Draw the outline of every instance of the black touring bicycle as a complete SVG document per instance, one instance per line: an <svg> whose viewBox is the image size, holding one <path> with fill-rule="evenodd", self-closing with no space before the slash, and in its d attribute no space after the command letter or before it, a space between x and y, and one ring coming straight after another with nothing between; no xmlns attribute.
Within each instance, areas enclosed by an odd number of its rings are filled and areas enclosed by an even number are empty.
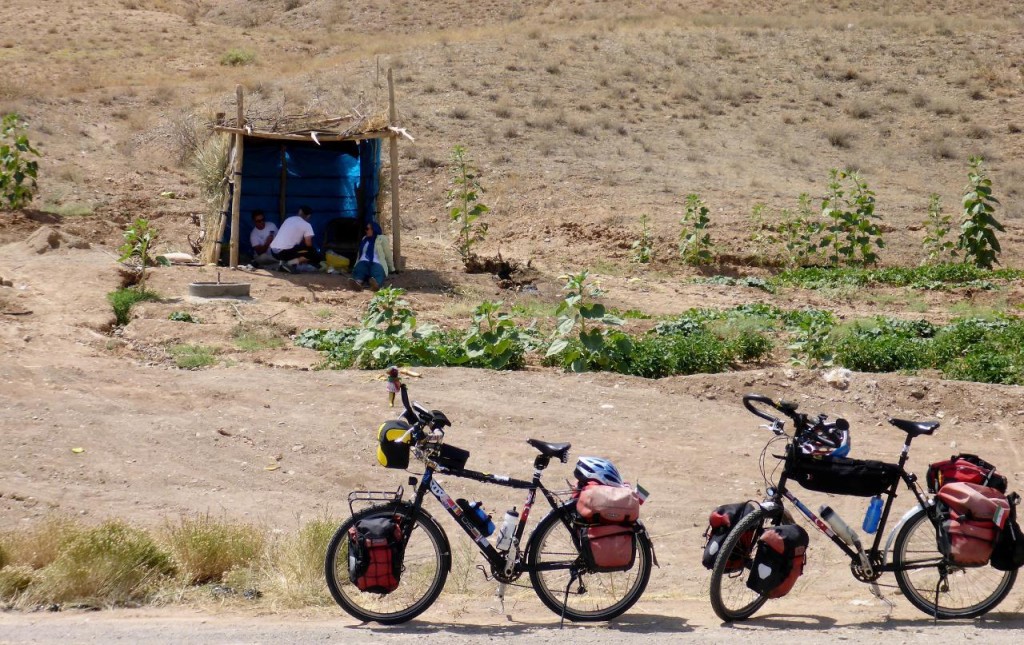
<svg viewBox="0 0 1024 645"><path fill-rule="evenodd" d="M541 483L542 474L553 459L567 463L570 444L527 440L537 451L532 480L523 480L466 469L469 451L444 443L445 428L452 425L444 413L410 402L405 385L400 390L405 411L400 419L383 424L379 431L379 461L388 468L408 468L411 455L424 464L421 476L408 478L414 493L406 500L402 486L395 491L355 491L348 498L352 515L339 527L328 546L325 563L326 582L334 599L346 612L363 621L393 624L408 621L428 609L441 593L452 564L452 550L443 528L424 508L424 500L432 496L474 542L489 565L489 577L499 582L498 596L503 602L505 586L516 584L525 573L541 601L552 611L573 621L607 621L630 609L643 594L656 561L652 541L638 516L638 499L628 486L611 492L627 510L618 514L613 502L603 514L585 512L585 481L569 490L550 490ZM496 527L478 504L452 498L440 484L438 475L457 477L527 492L521 511L509 510L493 543L488 539ZM539 492L551 508L527 537L526 524Z"/></svg>
<svg viewBox="0 0 1024 645"><path fill-rule="evenodd" d="M904 468L913 438L934 433L939 423L889 419L891 424L907 435L897 463L810 454L801 448L809 443L835 448L850 427L843 418L829 422L825 415L813 417L797 412L797 404L752 394L743 397L743 405L753 414L769 422L765 427L773 433L761 455L761 471L768 485L765 501L721 506L714 514L705 553L705 566L711 567L710 600L715 613L726 622L748 619L771 598L786 594L802 569L808 534L793 522L785 504L791 505L848 556L852 577L875 586L884 573L892 573L902 594L918 609L939 619L979 617L997 606L1012 589L1021 562L1019 545L1016 561L997 567L991 546L978 560L965 562L951 538L950 510L942 502L944 486L933 499L925 495L915 475ZM846 496L873 497L869 523L878 525L873 541L863 545L855 532L826 505L817 516L795 496L788 486L794 481L809 490ZM996 498L1006 490L1006 479L996 473L994 467L972 455L961 456L974 458L959 471L977 477L975 490L991 491ZM916 507L907 512L884 544L883 537L901 481L916 501ZM792 557L792 567L776 567L784 577L763 586L757 575L771 581L772 563L759 563L762 553L773 554L764 537L769 534L782 562ZM764 465L770 448L782 444L784 455L773 455L783 461L782 474L773 485ZM729 508L737 520L716 537L713 531L717 512ZM950 462L940 462L929 468L928 483L930 493L937 492L935 468ZM1011 493L1009 526L1016 530L1013 507L1019 498ZM996 534L991 522L978 514L977 525L989 524L989 536ZM793 422L792 434L786 433L782 415ZM786 552L780 545L792 537L793 548ZM960 517L964 531L971 520Z"/></svg>

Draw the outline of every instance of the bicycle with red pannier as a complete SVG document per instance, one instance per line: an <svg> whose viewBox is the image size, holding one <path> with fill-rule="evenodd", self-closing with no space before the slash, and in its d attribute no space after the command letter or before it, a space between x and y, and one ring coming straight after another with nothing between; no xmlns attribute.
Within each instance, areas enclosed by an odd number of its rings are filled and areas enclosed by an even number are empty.
<svg viewBox="0 0 1024 645"><path fill-rule="evenodd" d="M489 566L489 578L499 581L498 596L503 602L505 586L515 583L525 574L542 602L554 612L573 621L596 621L613 619L635 605L647 587L652 565L657 565L653 544L638 514L647 491L626 485L612 463L600 458L580 457L574 472L578 484L570 490L549 490L540 479L553 458L567 464L570 444L527 440L538 452L530 481L466 469L470 452L445 443L445 428L452 425L443 412L410 403L405 384L400 389L405 411L400 419L382 424L378 431L378 461L387 468L408 469L411 455L424 464L421 476L408 478L414 489L411 499L404 499L402 486L395 491L355 491L348 496L352 516L339 527L328 546L325 563L326 580L333 598L344 610L360 620L391 624L410 620L430 607L440 594L452 565L452 550L444 529L424 508L424 500L432 496L474 542ZM496 526L480 503L452 498L443 488L437 476L446 475L527 492L521 511L509 509L492 544ZM551 508L527 537L526 524L539 492Z"/></svg>
<svg viewBox="0 0 1024 645"><path fill-rule="evenodd" d="M723 505L711 513L703 564L711 569L710 598L715 613L726 622L747 619L769 600L787 595L802 572L809 540L806 530L794 523L786 505L787 501L849 557L852 575L859 581L876 585L882 574L893 573L900 591L914 606L932 616L945 619L979 617L997 606L1012 589L1020 566L1024 563L1024 545L1015 516L1018 494L1005 495L1007 482L991 464L973 455L958 455L930 466L926 480L931 497L924 493L916 476L905 469L913 438L934 433L940 423L889 419L890 423L907 434L897 463L846 458L849 445L849 425L845 420L797 413L797 404L752 394L742 397L745 408L768 423L773 436L761 454L761 471L768 485L765 501ZM872 498L861 530L875 536L866 547L855 532L829 506L822 506L817 515L799 500L787 486L794 481L810 491ZM900 482L911 492L918 504L902 517L883 544L883 538ZM775 484L766 473L765 462L769 448L784 442L783 469ZM784 430L785 421L772 412L779 412L794 423L792 436Z"/></svg>

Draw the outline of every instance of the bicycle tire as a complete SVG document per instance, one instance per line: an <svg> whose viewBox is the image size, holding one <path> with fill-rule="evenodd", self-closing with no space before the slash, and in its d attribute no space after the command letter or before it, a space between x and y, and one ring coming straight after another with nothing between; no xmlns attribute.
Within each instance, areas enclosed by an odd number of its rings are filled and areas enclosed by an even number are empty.
<svg viewBox="0 0 1024 645"><path fill-rule="evenodd" d="M653 559L653 548L645 533L639 533L636 542L637 552L633 567L627 571L605 572L588 571L578 547L578 540L574 540L562 517L572 512L568 506L550 511L542 520L532 534L528 548L527 567L534 590L545 606L555 613L573 622L603 621L613 619L631 608L642 596L649 581ZM537 568L544 565L565 564L565 568L544 570ZM576 581L570 583L572 569L581 575ZM576 590L569 589L568 596L565 589L576 584Z"/></svg>
<svg viewBox="0 0 1024 645"><path fill-rule="evenodd" d="M746 585L758 538L764 529L764 523L768 516L763 509L759 508L743 518L730 532L724 541L712 571L709 594L713 610L717 616L725 622L743 621L750 617L766 603L768 596L749 589ZM743 567L738 570L727 571L727 565L734 551L738 551L744 563ZM740 542L742 535L749 531L754 531L754 537L749 548L743 546Z"/></svg>
<svg viewBox="0 0 1024 645"><path fill-rule="evenodd" d="M986 565L981 567L964 567L953 564L939 552L935 525L928 516L928 510L923 508L908 519L899 532L894 543L893 560L894 573L899 587L908 601L923 612L938 619L958 619L978 617L995 608L1012 590L1017 574L1016 570L1003 572ZM903 569L909 564L935 565ZM941 584L945 587L935 596Z"/></svg>
<svg viewBox="0 0 1024 645"><path fill-rule="evenodd" d="M451 549L443 530L431 516L421 509L417 511L403 558L403 571L399 587L389 594L362 593L349 579L348 564L348 531L353 524L361 519L399 515L408 518L412 510L407 502L397 507L393 504L374 506L358 512L341 524L329 543L325 558L325 574L327 585L334 599L343 610L361 621L394 624L405 622L417 616L430 607L441 593L451 566Z"/></svg>

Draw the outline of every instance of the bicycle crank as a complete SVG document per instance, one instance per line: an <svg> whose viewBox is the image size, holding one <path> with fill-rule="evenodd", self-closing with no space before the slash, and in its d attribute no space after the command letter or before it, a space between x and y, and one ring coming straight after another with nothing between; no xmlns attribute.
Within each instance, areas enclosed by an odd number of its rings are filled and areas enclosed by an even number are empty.
<svg viewBox="0 0 1024 645"><path fill-rule="evenodd" d="M858 581L865 582L873 582L879 579L882 574L883 561L880 553L863 553L860 559L851 560L851 573ZM867 563L869 568L864 568Z"/></svg>

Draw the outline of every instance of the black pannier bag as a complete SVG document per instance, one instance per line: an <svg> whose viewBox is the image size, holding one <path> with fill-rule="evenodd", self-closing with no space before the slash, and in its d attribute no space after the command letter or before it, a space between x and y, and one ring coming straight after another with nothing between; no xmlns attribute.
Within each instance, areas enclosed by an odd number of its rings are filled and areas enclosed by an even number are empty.
<svg viewBox="0 0 1024 645"><path fill-rule="evenodd" d="M439 466L451 470L459 470L464 469L470 455L469 451L451 445L445 444L440 447L439 453L434 457L435 463Z"/></svg>
<svg viewBox="0 0 1024 645"><path fill-rule="evenodd" d="M745 502L722 505L714 509L709 516L709 524L704 534L706 540L702 560L703 566L709 570L713 569L721 547L730 532L741 520L758 507L756 502ZM725 572L730 574L743 568L745 555L750 553L754 538L754 531L748 531L741 538L740 542L727 561Z"/></svg>
<svg viewBox="0 0 1024 645"><path fill-rule="evenodd" d="M1016 508L1021 498L1016 492L1007 497L1010 504L1009 516L1003 528L997 537L989 563L994 568L1001 571L1012 571L1024 566L1024 538L1016 517Z"/></svg>
<svg viewBox="0 0 1024 645"><path fill-rule="evenodd" d="M787 457L785 475L805 488L814 491L842 495L869 497L882 494L893 484L899 480L900 472L898 465L872 460L859 460L839 457L806 455L794 452Z"/></svg>
<svg viewBox="0 0 1024 645"><path fill-rule="evenodd" d="M766 595L770 598L779 598L788 594L802 573L806 558L806 549L809 543L808 533L801 527L794 524L766 528L758 540L755 554L746 586L757 593Z"/></svg>
<svg viewBox="0 0 1024 645"><path fill-rule="evenodd" d="M393 517L378 517L357 521L349 530L349 579L359 590L371 593L386 594L392 592L399 586L403 565L403 541L400 527Z"/></svg>

